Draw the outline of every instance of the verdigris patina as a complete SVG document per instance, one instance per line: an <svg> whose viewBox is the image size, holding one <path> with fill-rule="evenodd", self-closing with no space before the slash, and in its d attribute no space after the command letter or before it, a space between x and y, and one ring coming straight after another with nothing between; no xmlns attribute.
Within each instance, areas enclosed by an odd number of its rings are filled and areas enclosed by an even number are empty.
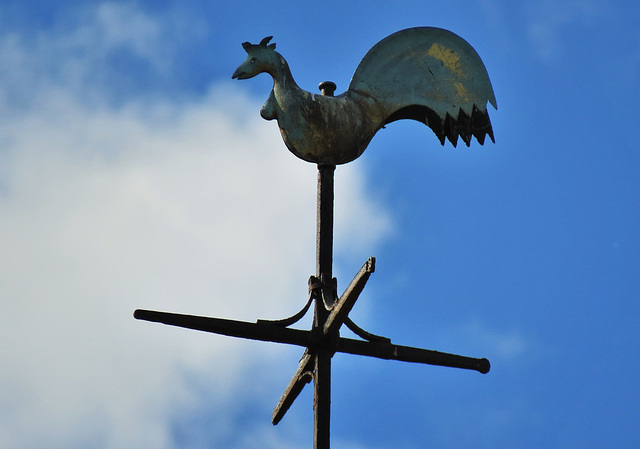
<svg viewBox="0 0 640 449"><path fill-rule="evenodd" d="M274 86L261 111L261 116L267 120L277 120L285 144L295 155L309 162L334 165L348 163L361 155L377 131L390 122L401 119L414 119L426 124L433 130L443 146L446 138L455 146L459 135L469 147L473 135L482 145L487 134L493 140L493 133L487 110L487 102L498 108L492 87L484 65L474 49L463 39L450 31L431 27L409 28L390 35L371 48L357 67L347 91L335 97L331 90L322 95L313 94L302 89L296 83L286 61L276 50L269 36L258 44L242 43L249 56L233 73L233 79L248 79L265 72L273 76Z"/></svg>

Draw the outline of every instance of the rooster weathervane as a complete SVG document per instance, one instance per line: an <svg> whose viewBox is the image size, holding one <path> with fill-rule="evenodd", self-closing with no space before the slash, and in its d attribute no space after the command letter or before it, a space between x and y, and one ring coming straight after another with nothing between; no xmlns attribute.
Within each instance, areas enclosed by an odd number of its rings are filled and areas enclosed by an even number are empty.
<svg viewBox="0 0 640 449"><path fill-rule="evenodd" d="M459 137L469 146L473 137L482 145L487 135L494 140L486 103L498 107L485 67L474 49L459 36L439 28L422 27L403 30L387 37L371 48L357 67L347 91L333 97L336 86L331 82L320 83L321 96L303 90L295 83L287 63L267 37L258 44L242 43L248 56L232 75L237 79L248 79L265 72L273 76L274 86L260 113L265 120L276 119L286 146L298 158L318 164L316 250L316 274L308 279L308 301L299 313L281 320L259 320L255 323L147 310L135 310L134 318L240 338L297 345L306 348L298 368L273 411L272 420L274 425L280 421L307 383L314 382L314 449L330 449L331 359L338 352L409 362L460 368L486 373L491 369L488 360L393 344L390 339L369 333L355 324L348 315L375 269L375 258L369 258L341 294L337 294L337 280L333 276L333 224L334 172L337 165L351 162L361 155L377 131L389 123L402 119L417 120L431 127L443 146L447 138L455 147ZM314 309L312 329L306 331L290 327L305 315L313 303ZM361 339L345 338L338 333L343 324Z"/></svg>
<svg viewBox="0 0 640 449"><path fill-rule="evenodd" d="M387 124L400 119L412 119L424 123L433 130L443 146L446 138L455 146L459 135L468 147L473 136L482 145L487 134L494 141L493 133L487 109L487 102L498 108L490 81L482 61L473 48L463 39L449 31L430 27L408 29L392 34L375 45L365 56L357 67L347 91L340 95L333 97L334 83L321 83L326 95L316 95L301 89L296 83L286 61L275 49L275 43L269 44L272 37L265 38L257 45L246 42L241 45L249 55L233 74L234 79L248 79L265 72L273 77L274 86L260 113L265 120L277 120L284 142L292 153L306 161L321 164L344 164L352 161L361 155L377 131Z"/></svg>

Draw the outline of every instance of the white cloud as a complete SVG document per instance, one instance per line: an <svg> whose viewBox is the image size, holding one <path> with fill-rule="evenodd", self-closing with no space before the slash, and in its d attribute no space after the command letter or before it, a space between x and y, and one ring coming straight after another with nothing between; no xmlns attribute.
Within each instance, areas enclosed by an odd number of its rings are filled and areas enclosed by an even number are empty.
<svg viewBox="0 0 640 449"><path fill-rule="evenodd" d="M158 44L161 40L161 27L158 21L136 9L132 4L103 3L96 8L96 22L98 26L95 32L102 36L102 40L107 48L111 48L122 45L126 46L134 50L136 54L157 62Z"/></svg>
<svg viewBox="0 0 640 449"><path fill-rule="evenodd" d="M62 86L82 94L86 103L90 100L99 102L104 100L104 89L109 89L108 96L117 97L135 95L131 91L137 77L146 70L147 80L168 80L175 69L175 59L182 46L190 39L201 37L207 32L197 17L189 21L176 11L164 15L151 16L131 4L104 2L71 9L49 28L21 32L0 30L0 53L3 58L0 68L1 93L0 102L8 102L13 105L35 105L39 98Z"/></svg>
<svg viewBox="0 0 640 449"><path fill-rule="evenodd" d="M94 100L88 105L73 81L52 77L36 80L49 88L32 92L34 97L19 108L0 102L0 164L0 246L3 256L0 260L0 360L0 447L8 447L142 447L169 448L172 444L169 423L181 411L190 409L200 400L193 378L223 405L245 390L246 370L259 362L276 365L281 350L276 344L243 345L240 341L133 320L134 308L149 308L240 319L280 318L296 311L304 303L307 277L315 271L315 167L298 160L286 151L274 124L259 119L259 105L226 84L213 88L206 98L183 103L135 98L117 110ZM335 239L347 247L357 234L356 246L374 246L389 222L365 197L363 176L355 165L345 169L339 188L347 192L349 207L341 206ZM129 36L140 20L147 37L159 32L152 20L128 14L107 14L101 8L105 35L87 37L87 46L100 39L129 44L143 52L147 41ZM46 47L54 54L21 62L13 69L27 73L24 83L38 78L39 66L66 54L50 35ZM0 40L0 56L16 58L24 39L14 36ZM12 78L12 86L28 91L18 73L4 74L2 79ZM82 71L91 58L59 63Z"/></svg>

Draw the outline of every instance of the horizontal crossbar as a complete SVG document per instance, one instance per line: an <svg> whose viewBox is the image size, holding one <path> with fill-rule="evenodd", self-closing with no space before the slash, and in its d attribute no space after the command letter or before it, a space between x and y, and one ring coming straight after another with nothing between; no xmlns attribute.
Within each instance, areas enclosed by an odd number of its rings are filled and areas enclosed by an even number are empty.
<svg viewBox="0 0 640 449"><path fill-rule="evenodd" d="M224 319L180 314L139 309L134 312L134 318L142 320L154 322L196 330L247 339L290 344L306 347L312 344L311 332L302 330L281 327L265 322L254 323Z"/></svg>
<svg viewBox="0 0 640 449"><path fill-rule="evenodd" d="M133 315L137 319L230 336L255 340L291 344L306 347L312 350L315 345L311 331L278 327L264 322L254 323L207 317L171 313L137 309ZM384 359L451 367L473 370L483 373L489 372L490 364L486 358L479 359L413 347L396 345L388 342L371 342L339 337L337 341L335 351L340 352L373 357Z"/></svg>
<svg viewBox="0 0 640 449"><path fill-rule="evenodd" d="M344 338L340 338L337 343L337 352L374 357L383 359L425 364L474 370L484 374L488 373L490 369L490 362L485 358L474 358L436 351L412 347L404 346L383 342L374 342L357 340Z"/></svg>

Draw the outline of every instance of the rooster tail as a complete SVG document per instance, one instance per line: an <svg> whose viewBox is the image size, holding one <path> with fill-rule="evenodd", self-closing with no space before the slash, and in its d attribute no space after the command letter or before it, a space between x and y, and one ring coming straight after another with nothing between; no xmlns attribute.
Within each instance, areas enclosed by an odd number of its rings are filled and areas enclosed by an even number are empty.
<svg viewBox="0 0 640 449"><path fill-rule="evenodd" d="M460 136L468 147L473 136L482 145L487 135L495 142L487 107L487 101L497 109L497 102L484 64L476 52L464 39L449 31L430 27L407 29L393 34L376 44L365 56L354 73L349 89L373 98L383 112L380 127L399 119L412 119L424 123L432 129L442 144L448 139L455 147Z"/></svg>

